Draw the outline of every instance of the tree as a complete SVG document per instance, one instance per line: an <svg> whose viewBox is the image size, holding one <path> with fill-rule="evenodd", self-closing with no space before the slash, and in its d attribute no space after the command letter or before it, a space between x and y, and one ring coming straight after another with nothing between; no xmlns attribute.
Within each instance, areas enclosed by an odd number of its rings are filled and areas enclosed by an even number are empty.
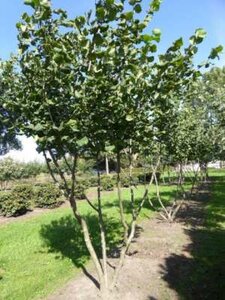
<svg viewBox="0 0 225 300"><path fill-rule="evenodd" d="M6 89L8 93L8 88L7 84L4 79L8 71L7 68L7 64L8 63L4 64L0 61L0 155L2 155L6 154L9 150L13 149L17 149L17 150L21 148L21 144L19 140L18 140L16 136L16 132L13 126L13 122L14 122L12 115L10 115L8 110L4 107L4 104L6 100L7 99L4 98Z"/></svg>
<svg viewBox="0 0 225 300"><path fill-rule="evenodd" d="M91 240L87 222L78 210L75 190L78 158L87 154L98 162L100 153L113 152L117 158L117 185L121 222L123 229L123 244L119 261L110 287L114 288L126 254L135 233L137 218L148 196L148 187L153 181L158 164L158 154L155 159L152 178L138 204L135 203L132 180L132 161L136 153L152 152L148 145L154 146L165 134L163 126L174 109L173 98L184 93L189 83L200 74L193 66L192 60L197 50L197 46L204 38L205 32L199 28L191 38L189 45L183 49L183 39L176 40L165 54L156 59L157 44L160 40L160 31L155 29L149 35L145 32L155 12L159 9L161 0L152 1L146 14L141 18L142 5L140 0L120 1L108 0L96 2L95 15L90 13L70 20L64 10L52 10L49 0L25 0L34 10L33 15L23 14L21 23L17 24L19 32L19 68L12 69L14 98L7 99L6 108L19 116L17 123L20 130L26 135L35 137L39 150L44 153L47 165L55 183L61 187L70 203L75 217L81 226L83 231L85 242L96 268L103 296L107 293L109 286L107 274L107 255L105 225L106 220L102 211L101 194L101 177L98 169L98 200L96 205L85 198L98 216L101 242L102 260L98 257ZM127 222L124 215L124 207L121 191L121 153L126 154L129 159L130 171L130 199L132 210L131 223ZM59 163L63 159L70 170L71 177L69 181ZM50 162L56 167L61 180L54 175ZM71 157L70 163L67 155Z"/></svg>

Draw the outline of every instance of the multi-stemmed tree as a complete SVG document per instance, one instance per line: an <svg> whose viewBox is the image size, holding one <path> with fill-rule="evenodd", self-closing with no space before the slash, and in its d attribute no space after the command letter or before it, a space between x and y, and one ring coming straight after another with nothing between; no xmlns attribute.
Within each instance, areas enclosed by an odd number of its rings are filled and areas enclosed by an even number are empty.
<svg viewBox="0 0 225 300"><path fill-rule="evenodd" d="M160 7L160 0L153 0L143 18L141 0L119 1L112 0L98 1L94 12L69 20L66 12L61 10L53 10L48 0L25 0L26 4L30 5L34 10L33 15L23 14L21 23L17 24L20 53L18 59L19 67L5 76L5 81L11 84L5 107L18 116L16 124L25 135L35 137L39 151L43 152L50 172L55 182L60 185L70 203L75 217L82 228L85 242L96 268L102 292L105 298L109 288L114 287L126 253L135 233L137 218L148 194L147 184L143 197L138 204L135 202L132 184L132 159L136 153L150 153L165 139L172 119L178 106L176 102L186 90L188 86L200 73L194 69L192 60L197 50L197 46L204 38L205 32L199 28L191 38L189 45L183 49L183 40L178 38L164 55L156 56L157 44L160 40L160 30L149 31L149 24L154 14ZM108 283L105 220L102 209L100 186L102 177L98 171L98 198L97 205L85 198L98 216L102 250L102 260L98 257L91 240L90 233L85 217L81 215L78 209L75 191L78 158L86 152L98 162L100 154L108 151L115 153L117 160L117 185L121 222L123 229L123 246L120 253L120 259L111 284ZM120 175L121 169L120 162L122 152L128 156L130 163L130 184L132 215L131 222L127 223L124 214ZM70 170L71 177L68 181L58 161L63 159ZM54 164L60 177L60 181L53 173L50 161ZM160 155L159 151L153 171L152 182L154 178Z"/></svg>

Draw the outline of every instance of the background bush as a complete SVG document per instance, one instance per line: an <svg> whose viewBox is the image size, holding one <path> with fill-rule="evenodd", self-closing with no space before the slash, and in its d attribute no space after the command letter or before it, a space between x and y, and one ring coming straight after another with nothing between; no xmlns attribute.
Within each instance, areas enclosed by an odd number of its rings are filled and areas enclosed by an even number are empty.
<svg viewBox="0 0 225 300"><path fill-rule="evenodd" d="M30 206L30 201L25 200L21 197L16 198L16 195L12 192L7 192L9 193L2 194L0 197L0 214L7 217L16 216L18 216L26 213L28 210Z"/></svg>
<svg viewBox="0 0 225 300"><path fill-rule="evenodd" d="M115 183L114 177L108 176L102 176L101 179L101 190L106 191L112 191L114 189Z"/></svg>
<svg viewBox="0 0 225 300"><path fill-rule="evenodd" d="M37 187L35 187L34 196L34 203L35 207L44 208L54 208L60 206L64 201L62 194L59 188L53 184L51 183L47 183L45 184L41 184Z"/></svg>
<svg viewBox="0 0 225 300"><path fill-rule="evenodd" d="M17 199L21 199L22 200L31 202L32 199L34 195L34 192L33 185L29 184L20 184L22 185L18 185L13 188L12 193L13 197Z"/></svg>
<svg viewBox="0 0 225 300"><path fill-rule="evenodd" d="M85 191L87 187L87 185L81 182L79 182L76 184L75 191L75 195L76 199L81 200L85 199Z"/></svg>

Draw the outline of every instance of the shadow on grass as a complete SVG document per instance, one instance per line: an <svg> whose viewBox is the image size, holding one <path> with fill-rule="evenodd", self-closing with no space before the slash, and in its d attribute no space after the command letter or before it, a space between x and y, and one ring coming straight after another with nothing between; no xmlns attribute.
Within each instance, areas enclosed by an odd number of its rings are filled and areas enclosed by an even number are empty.
<svg viewBox="0 0 225 300"><path fill-rule="evenodd" d="M173 254L165 259L165 263L161 267L163 278L168 284L170 288L176 290L181 299L194 300L208 299L225 300L225 203L224 199L225 191L225 186L222 179L216 178L213 184L213 195L208 200L205 194L198 196L199 202L199 206L197 200L185 217L180 215L180 219L185 218L185 223L189 223L192 228L184 231L190 237L191 243L183 249L185 254L181 255ZM205 204L205 210L201 202Z"/></svg>
<svg viewBox="0 0 225 300"><path fill-rule="evenodd" d="M40 231L40 234L44 244L44 247L46 247L50 253L55 253L55 259L62 259L66 257L70 259L77 268L81 268L86 276L90 278L97 287L99 287L99 284L95 278L87 271L85 267L85 263L89 260L90 256L86 247L80 225L78 223L72 216L67 216L60 219L52 221L49 225L43 225ZM107 245L111 251L120 242L122 229L118 220L110 218L110 219L105 217ZM100 240L98 220L97 216L91 215L87 215L86 220L88 224L93 245L96 251L98 256L101 257L101 245Z"/></svg>
<svg viewBox="0 0 225 300"><path fill-rule="evenodd" d="M150 211L158 210L160 207L160 205L155 195L155 193L149 193L149 197L154 207L154 210L150 205L147 199L146 200L143 206L143 208L145 208L149 210ZM161 191L160 194L162 201L164 204L165 205L169 205L174 198L176 194L176 191ZM132 212L132 208L131 201L127 200L125 200L123 201L124 213L127 214L131 214ZM119 209L119 202L116 198L116 200L112 202L108 202L104 203L104 209L109 209L113 207L118 207L118 211ZM135 200L135 207L138 208L138 205L141 203L142 199L141 197L136 197Z"/></svg>

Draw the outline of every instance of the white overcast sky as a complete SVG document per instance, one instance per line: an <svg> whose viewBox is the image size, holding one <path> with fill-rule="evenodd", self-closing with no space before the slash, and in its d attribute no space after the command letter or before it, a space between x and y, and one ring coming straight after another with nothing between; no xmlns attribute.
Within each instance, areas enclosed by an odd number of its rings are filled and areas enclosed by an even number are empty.
<svg viewBox="0 0 225 300"><path fill-rule="evenodd" d="M24 136L22 136L18 138L20 139L22 143L23 149L19 151L17 150L12 150L7 154L4 156L3 157L3 158L8 157L10 157L18 161L23 162L36 161L40 162L44 162L44 158L43 155L39 154L36 150L37 145L36 144L33 138L27 138Z"/></svg>

